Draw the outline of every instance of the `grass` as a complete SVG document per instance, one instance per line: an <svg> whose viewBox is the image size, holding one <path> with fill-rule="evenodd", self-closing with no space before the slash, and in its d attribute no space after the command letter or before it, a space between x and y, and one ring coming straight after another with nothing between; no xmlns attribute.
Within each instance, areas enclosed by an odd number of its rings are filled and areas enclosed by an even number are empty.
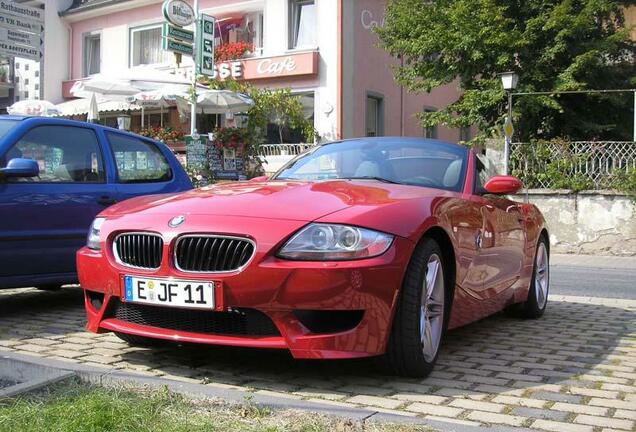
<svg viewBox="0 0 636 432"><path fill-rule="evenodd" d="M392 432L423 431L428 429L411 426L367 423L363 424L299 411L274 411L254 405L249 398L242 404L228 404L212 400L191 400L167 390L145 390L125 388L105 388L76 383L66 383L31 395L13 399L0 400L0 431L33 432L37 431L62 432L107 432L195 432L199 431L266 432L288 431L295 432L325 432L329 431L350 432L364 431L375 432Z"/></svg>

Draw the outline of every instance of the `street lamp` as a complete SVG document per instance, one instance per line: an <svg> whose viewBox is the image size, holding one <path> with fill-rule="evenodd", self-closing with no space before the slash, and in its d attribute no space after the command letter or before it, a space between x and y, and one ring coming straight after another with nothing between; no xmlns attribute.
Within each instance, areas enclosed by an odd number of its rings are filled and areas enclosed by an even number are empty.
<svg viewBox="0 0 636 432"><path fill-rule="evenodd" d="M511 139L514 129L512 123L512 93L516 88L518 83L519 77L515 72L505 72L500 75L503 88L506 90L508 96L507 115L504 127L505 140L504 151L504 174L508 175L509 167L509 156Z"/></svg>

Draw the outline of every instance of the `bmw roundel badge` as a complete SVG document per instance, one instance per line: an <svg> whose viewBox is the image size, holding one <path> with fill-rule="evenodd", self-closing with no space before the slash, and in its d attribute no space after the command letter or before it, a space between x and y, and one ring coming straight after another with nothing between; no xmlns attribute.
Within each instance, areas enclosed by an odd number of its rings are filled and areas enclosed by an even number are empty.
<svg viewBox="0 0 636 432"><path fill-rule="evenodd" d="M174 217L169 221L168 225L173 228L174 228L182 224L185 220L185 216L181 215Z"/></svg>

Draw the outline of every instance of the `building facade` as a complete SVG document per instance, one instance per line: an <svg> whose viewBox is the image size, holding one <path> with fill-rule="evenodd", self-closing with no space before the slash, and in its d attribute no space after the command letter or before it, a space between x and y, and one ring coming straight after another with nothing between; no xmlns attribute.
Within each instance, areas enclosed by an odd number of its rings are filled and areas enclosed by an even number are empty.
<svg viewBox="0 0 636 432"><path fill-rule="evenodd" d="M199 0L200 11L217 18L216 48L224 53L239 50L242 58L217 62L217 79L243 79L255 85L273 88L288 87L301 96L308 115L312 117L317 131L326 140L359 136L401 135L433 137L453 141L467 138L468 132L444 128L423 130L413 115L424 110L436 110L455 100L458 94L455 86L446 86L424 95L411 94L396 84L390 68L398 62L377 46L378 40L373 28L382 24L386 0ZM161 26L163 19L160 0L137 0L119 1L75 0L70 8L60 13L69 38L68 78L60 90L61 96L70 97L69 90L74 82L96 73L114 73L126 68L144 65L188 75L192 69L191 60L186 56L177 68L174 55L161 49Z"/></svg>

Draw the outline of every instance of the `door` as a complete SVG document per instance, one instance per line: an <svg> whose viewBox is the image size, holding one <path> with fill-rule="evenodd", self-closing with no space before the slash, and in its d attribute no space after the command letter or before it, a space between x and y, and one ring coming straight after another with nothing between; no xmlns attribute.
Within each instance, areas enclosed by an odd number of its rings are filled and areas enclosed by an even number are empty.
<svg viewBox="0 0 636 432"><path fill-rule="evenodd" d="M31 276L36 280L47 280L46 275L65 275L64 283L73 283L75 270L75 251L85 244L88 229L95 216L105 207L113 193L113 186L107 184L102 150L95 132L91 127L40 124L30 129L10 147L0 160L5 163L12 158L19 157L32 159L38 162L40 172L38 177L26 178L7 178L0 183L0 272L0 280L9 281Z"/></svg>
<svg viewBox="0 0 636 432"><path fill-rule="evenodd" d="M106 137L111 149L116 164L117 200L119 201L141 195L168 193L192 189L188 181L180 181L178 174L172 169L167 157L154 142L128 135L110 131L105 133ZM175 159L175 169L181 169Z"/></svg>
<svg viewBox="0 0 636 432"><path fill-rule="evenodd" d="M484 215L485 223L482 235L482 249L487 255L488 269L484 281L484 288L496 295L508 290L519 279L523 265L525 238L524 220L518 205L504 196L488 194L484 193L484 186L488 179L497 174L494 164L483 155L476 154L476 171L477 175L475 185L476 191L481 192L481 196L484 207Z"/></svg>

